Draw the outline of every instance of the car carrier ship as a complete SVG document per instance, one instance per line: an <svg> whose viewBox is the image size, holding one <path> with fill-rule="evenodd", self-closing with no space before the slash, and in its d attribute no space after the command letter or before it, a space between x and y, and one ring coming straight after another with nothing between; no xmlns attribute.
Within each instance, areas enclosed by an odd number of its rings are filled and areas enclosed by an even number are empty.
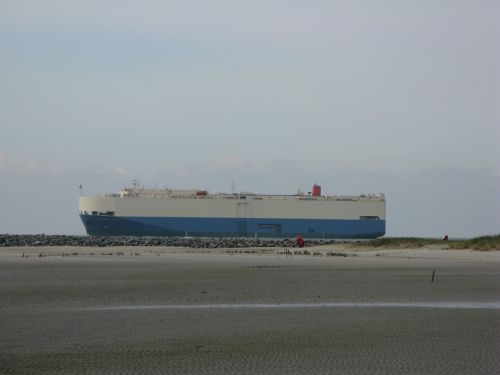
<svg viewBox="0 0 500 375"><path fill-rule="evenodd" d="M135 184L132 188L125 188L117 193L103 194L95 197L79 196L79 213L87 233L91 235L169 236L210 237L251 237L292 238L299 234L306 238L375 238L385 235L385 197L383 193L353 196L322 195L320 186L315 184L311 193L299 192L293 195L268 195L248 193L211 193L201 190L144 189Z"/></svg>

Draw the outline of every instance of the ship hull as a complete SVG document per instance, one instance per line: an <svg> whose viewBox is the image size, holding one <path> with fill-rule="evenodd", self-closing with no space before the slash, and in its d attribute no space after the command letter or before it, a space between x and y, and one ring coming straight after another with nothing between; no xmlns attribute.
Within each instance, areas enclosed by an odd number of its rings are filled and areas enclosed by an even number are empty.
<svg viewBox="0 0 500 375"><path fill-rule="evenodd" d="M344 238L361 239L376 238L385 235L385 220L305 219L273 218L246 218L194 217L170 217L102 216L81 214L80 217L88 234L93 235L117 235L150 236L233 237L243 237L292 238L299 234L307 238Z"/></svg>

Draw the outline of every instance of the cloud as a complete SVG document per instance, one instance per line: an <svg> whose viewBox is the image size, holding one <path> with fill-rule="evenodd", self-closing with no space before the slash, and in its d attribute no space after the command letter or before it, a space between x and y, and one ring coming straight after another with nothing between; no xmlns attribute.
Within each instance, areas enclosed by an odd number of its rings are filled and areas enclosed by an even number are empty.
<svg viewBox="0 0 500 375"><path fill-rule="evenodd" d="M108 175L108 176L112 175L113 176L124 176L128 174L128 172L125 168L118 166L111 168L108 167L100 168L95 172L97 175L104 176Z"/></svg>
<svg viewBox="0 0 500 375"><path fill-rule="evenodd" d="M120 176L127 175L127 170L125 168L121 167L115 167L114 166L113 171L115 174Z"/></svg>
<svg viewBox="0 0 500 375"><path fill-rule="evenodd" d="M464 181L468 181L470 185L475 182L480 184L493 183L497 183L500 176L500 171L487 168L473 168L453 166L449 166L445 167L435 167L423 168L418 172L423 176L434 182L448 181L459 184L463 184Z"/></svg>
<svg viewBox="0 0 500 375"><path fill-rule="evenodd" d="M63 172L63 167L61 165L57 164L53 164L48 167L47 170L49 173L54 175L59 174Z"/></svg>
<svg viewBox="0 0 500 375"><path fill-rule="evenodd" d="M231 169L232 168L238 168L248 166L249 163L240 155L232 155L224 157L212 158L209 160L209 164L211 167L216 169L221 168L227 168Z"/></svg>
<svg viewBox="0 0 500 375"><path fill-rule="evenodd" d="M334 40L349 44L355 41L367 41L371 38L398 40L402 43L408 43L407 38L398 37L404 31L411 31L420 24L427 29L442 30L443 18L454 26L464 27L470 24L459 22L462 16L494 20L498 6L495 2L466 3L458 5L451 1L443 1L437 8L447 12L436 11L436 6L432 3L433 12L429 12L429 6L410 6L411 11L407 11L396 2L382 1L375 4L361 4L346 2L315 1L311 3L300 1L280 0L245 2L218 0L208 2L187 0L179 1L146 0L141 2L117 0L100 1L96 0L79 1L63 0L30 1L2 0L0 7L0 23L22 28L27 26L50 27L63 26L90 29L118 29L170 37L207 38L247 41L272 42L276 45L287 43L294 46L313 43L322 46L324 42ZM455 17L445 18L442 14L452 13ZM421 29L416 35L426 35ZM443 32L444 37L449 35Z"/></svg>
<svg viewBox="0 0 500 375"><path fill-rule="evenodd" d="M0 172L17 174L22 175L33 175L44 174L55 175L60 174L64 171L64 167L59 163L45 163L30 157L11 157L0 152Z"/></svg>
<svg viewBox="0 0 500 375"><path fill-rule="evenodd" d="M40 163L34 159L25 157L21 158L12 158L4 154L0 154L0 171L6 172L10 172L22 174L36 174L40 172L41 168Z"/></svg>

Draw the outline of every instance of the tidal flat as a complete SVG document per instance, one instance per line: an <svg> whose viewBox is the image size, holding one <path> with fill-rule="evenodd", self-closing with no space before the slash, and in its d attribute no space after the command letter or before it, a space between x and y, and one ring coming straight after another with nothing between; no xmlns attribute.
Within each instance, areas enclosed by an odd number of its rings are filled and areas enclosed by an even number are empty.
<svg viewBox="0 0 500 375"><path fill-rule="evenodd" d="M5 247L0 252L0 374L361 374L492 374L500 371L500 251L481 252L427 248L413 249L382 249L352 252L349 248L323 247L309 249L308 255L288 254L285 249L217 249L211 250L159 247L82 248L76 247Z"/></svg>

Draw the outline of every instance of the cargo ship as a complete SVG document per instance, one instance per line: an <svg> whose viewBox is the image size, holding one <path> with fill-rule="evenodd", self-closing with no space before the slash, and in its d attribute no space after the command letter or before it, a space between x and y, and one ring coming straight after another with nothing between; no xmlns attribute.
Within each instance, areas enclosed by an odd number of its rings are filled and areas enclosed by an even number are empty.
<svg viewBox="0 0 500 375"><path fill-rule="evenodd" d="M383 193L353 196L322 195L320 186L315 184L311 192L307 193L299 191L292 195L270 195L247 193L211 193L201 190L146 189L135 184L130 188L125 188L117 193L109 193L96 196L79 196L79 214L88 235L172 236L201 237L247 237L294 238L297 234L307 238L375 238L385 235L385 197Z"/></svg>

